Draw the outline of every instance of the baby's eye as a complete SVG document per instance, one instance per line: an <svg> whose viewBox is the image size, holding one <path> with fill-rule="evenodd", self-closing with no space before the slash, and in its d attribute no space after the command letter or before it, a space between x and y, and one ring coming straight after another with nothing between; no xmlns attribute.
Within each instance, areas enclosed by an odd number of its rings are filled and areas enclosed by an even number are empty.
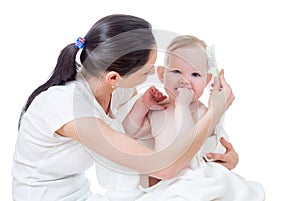
<svg viewBox="0 0 300 201"><path fill-rule="evenodd" d="M200 74L195 72L196 73L192 73L192 76L197 77L201 77L201 75Z"/></svg>
<svg viewBox="0 0 300 201"><path fill-rule="evenodd" d="M173 70L170 72L176 73L174 74L179 74L182 73L178 70Z"/></svg>

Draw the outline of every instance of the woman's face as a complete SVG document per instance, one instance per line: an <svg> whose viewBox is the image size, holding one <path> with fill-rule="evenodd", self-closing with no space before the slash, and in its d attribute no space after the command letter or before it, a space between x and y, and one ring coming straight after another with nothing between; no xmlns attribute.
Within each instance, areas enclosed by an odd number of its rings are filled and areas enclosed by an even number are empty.
<svg viewBox="0 0 300 201"><path fill-rule="evenodd" d="M118 82L118 87L125 88L132 88L142 83L147 79L149 75L151 75L155 73L154 65L157 57L157 51L153 49L154 50L151 50L148 62L140 69L134 73L127 76L123 76L119 83Z"/></svg>

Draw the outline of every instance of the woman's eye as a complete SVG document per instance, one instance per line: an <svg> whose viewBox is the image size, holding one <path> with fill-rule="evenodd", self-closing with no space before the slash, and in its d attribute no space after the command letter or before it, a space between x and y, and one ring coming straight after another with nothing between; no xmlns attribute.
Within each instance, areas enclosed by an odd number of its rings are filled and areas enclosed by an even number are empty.
<svg viewBox="0 0 300 201"><path fill-rule="evenodd" d="M170 72L176 73L174 74L179 74L182 73L178 70L173 70Z"/></svg>
<svg viewBox="0 0 300 201"><path fill-rule="evenodd" d="M149 75L151 71L149 71L144 73L142 74L144 75Z"/></svg>
<svg viewBox="0 0 300 201"><path fill-rule="evenodd" d="M200 77L202 76L198 73L192 73L192 76L196 77Z"/></svg>
<svg viewBox="0 0 300 201"><path fill-rule="evenodd" d="M143 73L143 75L148 75L152 73L152 69L150 69L150 70Z"/></svg>

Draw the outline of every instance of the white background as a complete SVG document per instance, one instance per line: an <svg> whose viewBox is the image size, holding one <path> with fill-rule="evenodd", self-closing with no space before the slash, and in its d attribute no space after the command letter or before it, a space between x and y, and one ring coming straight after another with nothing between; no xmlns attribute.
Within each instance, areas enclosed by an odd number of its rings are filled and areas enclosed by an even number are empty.
<svg viewBox="0 0 300 201"><path fill-rule="evenodd" d="M99 19L109 14L121 13L139 16L149 21L155 28L173 31L182 34L191 34L216 45L216 54L219 68L224 68L227 80L231 84L236 96L235 102L226 114L226 123L225 127L230 136L230 140L239 154L240 161L234 171L249 180L259 181L265 188L268 201L296 200L299 195L299 148L297 149L299 138L299 80L300 64L299 60L300 36L299 22L300 16L299 7L296 0L273 1L263 0L241 1L242 0L180 1L116 1L111 0L101 1L71 1L56 0L40 1L36 0L16 1L1 2L0 20L1 24L0 38L1 72L1 100L1 134L0 147L1 151L0 192L0 200L11 200L11 170L12 158L17 132L17 125L20 112L25 100L36 87L45 82L54 67L60 50L66 45L75 41L78 36L84 36L90 27ZM92 172L93 189L98 189Z"/></svg>

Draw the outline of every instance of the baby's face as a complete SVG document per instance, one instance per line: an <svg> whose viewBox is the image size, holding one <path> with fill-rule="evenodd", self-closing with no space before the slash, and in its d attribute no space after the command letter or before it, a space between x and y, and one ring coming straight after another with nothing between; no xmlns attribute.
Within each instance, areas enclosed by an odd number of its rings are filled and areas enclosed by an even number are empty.
<svg viewBox="0 0 300 201"><path fill-rule="evenodd" d="M174 51L172 55L169 56L165 74L164 79L164 85L165 89L169 96L174 97L178 95L178 88L187 88L192 89L197 99L202 95L204 90L206 86L207 75L208 69L206 52L200 47L187 47L185 48L180 48Z"/></svg>

